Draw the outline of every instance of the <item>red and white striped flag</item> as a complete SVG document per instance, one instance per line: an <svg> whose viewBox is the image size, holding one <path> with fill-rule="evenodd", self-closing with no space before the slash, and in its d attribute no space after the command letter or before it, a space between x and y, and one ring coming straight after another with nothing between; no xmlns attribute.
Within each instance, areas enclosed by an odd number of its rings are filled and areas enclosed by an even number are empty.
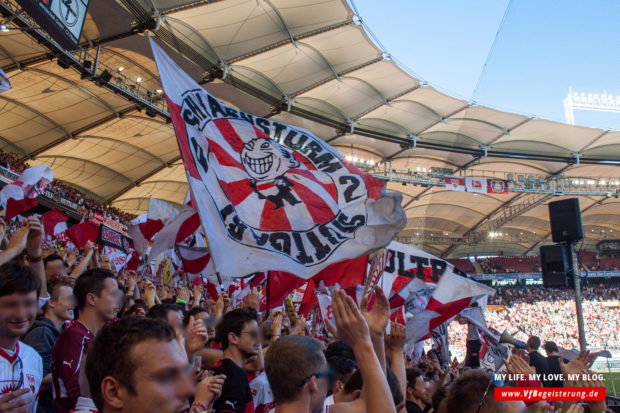
<svg viewBox="0 0 620 413"><path fill-rule="evenodd" d="M149 256L152 260L156 258L166 250L172 248L174 245L182 242L196 231L200 226L200 219L196 210L186 204L181 210L155 237Z"/></svg>
<svg viewBox="0 0 620 413"><path fill-rule="evenodd" d="M206 277L215 273L215 269L213 267L210 254L208 248L194 247L189 247L178 245L177 248L185 271L190 277L192 279L199 275L203 275Z"/></svg>
<svg viewBox="0 0 620 413"><path fill-rule="evenodd" d="M438 283L424 311L420 312L407 322L407 343L411 345L424 338L430 335L430 332L446 321L455 316L473 302L485 296L494 294L495 290L473 280L450 272L444 274Z"/></svg>

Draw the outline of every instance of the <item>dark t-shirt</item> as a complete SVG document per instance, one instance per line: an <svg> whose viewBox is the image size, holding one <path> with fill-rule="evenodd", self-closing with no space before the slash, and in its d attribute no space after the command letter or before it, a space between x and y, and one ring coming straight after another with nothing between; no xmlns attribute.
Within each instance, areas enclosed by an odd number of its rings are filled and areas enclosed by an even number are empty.
<svg viewBox="0 0 620 413"><path fill-rule="evenodd" d="M555 356L547 356L548 368L548 373L552 375L562 374L559 362L559 356L555 355ZM550 387L563 387L563 380L553 380L549 381Z"/></svg>
<svg viewBox="0 0 620 413"><path fill-rule="evenodd" d="M530 361L529 365L535 367L536 373L540 375L547 375L549 371L547 360L546 358L542 356L539 352L535 351L529 353ZM544 387L551 387L548 380L543 380L542 383Z"/></svg>
<svg viewBox="0 0 620 413"><path fill-rule="evenodd" d="M248 376L244 370L229 359L223 359L220 366L214 369L214 375L224 374L227 376L223 386L221 395L216 401L213 406L214 410L219 413L241 413L254 412L253 401L248 381Z"/></svg>
<svg viewBox="0 0 620 413"><path fill-rule="evenodd" d="M407 401L406 404L406 409L407 413L424 413L424 410L419 407L416 403L409 401Z"/></svg>

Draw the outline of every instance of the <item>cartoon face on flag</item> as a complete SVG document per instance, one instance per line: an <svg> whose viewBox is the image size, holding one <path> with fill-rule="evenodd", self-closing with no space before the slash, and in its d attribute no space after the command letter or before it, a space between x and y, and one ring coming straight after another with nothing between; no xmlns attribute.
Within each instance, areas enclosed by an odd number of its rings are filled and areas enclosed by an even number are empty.
<svg viewBox="0 0 620 413"><path fill-rule="evenodd" d="M306 130L247 114L222 103L194 82L151 40L192 194L207 236L217 271L228 277L242 276L258 271L277 270L290 272L307 279L332 263L360 256L385 246L404 226L406 220L398 195L382 193L385 183L365 174L344 159L339 152Z"/></svg>
<svg viewBox="0 0 620 413"><path fill-rule="evenodd" d="M342 186L326 173L322 172L323 161L315 162L310 158L292 150L270 137L261 129L245 120L222 118L205 125L203 145L205 150L210 151L210 166L218 181L219 193L210 192L222 211L226 211L224 223L230 223L237 219L257 233L267 231L307 231L318 225L326 224L337 216L341 207L338 197L344 198L344 191L350 190L350 197L366 197L366 189L361 176L352 174ZM342 217L343 221L351 231L342 231L332 225L332 229L339 232L343 241L351 236L351 232L366 222L365 211L360 209L351 216ZM245 243L257 245L253 235ZM191 104L187 103L184 110L190 110ZM328 163L327 169L337 167ZM340 162L332 155L333 163ZM224 142L219 145L217 135ZM297 131L291 130L289 134L296 135ZM206 178L208 170L200 175ZM317 233L317 237L324 238L321 233ZM190 95L186 102L195 98ZM351 181L357 188L351 188Z"/></svg>

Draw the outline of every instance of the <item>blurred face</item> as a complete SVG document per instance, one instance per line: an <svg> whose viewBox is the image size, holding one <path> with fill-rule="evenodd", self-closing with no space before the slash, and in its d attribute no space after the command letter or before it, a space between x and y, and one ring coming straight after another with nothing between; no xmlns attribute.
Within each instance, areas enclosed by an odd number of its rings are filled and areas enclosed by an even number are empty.
<svg viewBox="0 0 620 413"><path fill-rule="evenodd" d="M243 356L246 358L257 355L259 350L261 349L261 334L260 329L256 321L252 320L253 321L245 323L238 337L237 344L238 347Z"/></svg>
<svg viewBox="0 0 620 413"><path fill-rule="evenodd" d="M104 287L99 296L92 294L94 298L93 299L94 306L96 311L104 320L109 321L113 320L120 309L121 308L123 295L121 290L118 288L118 284L114 278L106 278L104 282Z"/></svg>
<svg viewBox="0 0 620 413"><path fill-rule="evenodd" d="M14 338L16 339L24 335L32 324L35 318L38 307L38 299L36 290L25 294L17 293L0 297L0 337Z"/></svg>
<svg viewBox="0 0 620 413"><path fill-rule="evenodd" d="M49 279L57 277L67 277L67 269L63 261L59 259L50 261L45 264L46 277Z"/></svg>
<svg viewBox="0 0 620 413"><path fill-rule="evenodd" d="M63 286L58 288L58 297L55 299L51 299L48 303L49 308L59 319L64 320L69 320L73 319L73 311L76 305L75 297L74 297L72 288L68 286Z"/></svg>
<svg viewBox="0 0 620 413"><path fill-rule="evenodd" d="M180 311L168 311L166 316L168 322L173 328L177 333L182 332L183 332L183 313Z"/></svg>
<svg viewBox="0 0 620 413"><path fill-rule="evenodd" d="M314 377L310 381L315 383L311 384L310 388L311 392L310 403L310 411L313 413L320 413L324 411L324 404L327 393L330 386L329 380L325 377L321 377L320 380ZM329 366L324 360L322 368L317 371L322 372L329 370Z"/></svg>
<svg viewBox="0 0 620 413"><path fill-rule="evenodd" d="M182 412L189 408L189 397L194 395L195 387L190 377L187 360L176 341L147 340L134 346L131 351L131 356L136 366L133 375L134 394L121 385L118 391L118 397L110 400L106 397L106 387L109 381L105 378L102 385L102 390L107 402L123 412L140 413L149 413L153 412L170 413Z"/></svg>

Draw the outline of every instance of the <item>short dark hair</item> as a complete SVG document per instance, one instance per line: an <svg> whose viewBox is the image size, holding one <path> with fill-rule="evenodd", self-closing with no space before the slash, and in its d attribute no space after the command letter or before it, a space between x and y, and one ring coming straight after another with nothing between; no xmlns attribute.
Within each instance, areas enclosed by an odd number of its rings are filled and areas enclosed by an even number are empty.
<svg viewBox="0 0 620 413"><path fill-rule="evenodd" d="M135 388L133 378L133 373L137 367L131 356L131 350L135 345L148 340L159 340L168 342L175 339L175 334L172 327L160 320L137 317L128 317L103 328L89 349L85 367L93 401L99 411L103 411L104 404L100 386L104 378L109 376L114 378L127 389L131 394L135 394Z"/></svg>
<svg viewBox="0 0 620 413"><path fill-rule="evenodd" d="M406 376L407 384L406 382L407 387L411 387L414 388L416 384L416 381L418 377L424 377L424 375L423 371L417 368L407 368L406 371Z"/></svg>
<svg viewBox="0 0 620 413"><path fill-rule="evenodd" d="M321 347L317 341L311 338L303 336L285 336L271 344L265 356L265 370L274 399L275 404L286 403L296 400L302 389L301 383L310 375L318 372L325 362Z"/></svg>
<svg viewBox="0 0 620 413"><path fill-rule="evenodd" d="M11 295L16 293L21 294L26 294L36 290L38 297L39 295L41 286L40 281L33 273L31 269L26 266L22 267L16 263L11 262L0 266L0 297Z"/></svg>
<svg viewBox="0 0 620 413"><path fill-rule="evenodd" d="M44 266L46 267L49 262L59 260L63 263L65 267L67 267L67 263L66 262L60 255L56 254L51 254L44 258Z"/></svg>
<svg viewBox="0 0 620 413"><path fill-rule="evenodd" d="M539 346L540 348L541 341L539 337L535 336L532 336L528 338L527 342L527 346L532 349L534 350L538 350Z"/></svg>
<svg viewBox="0 0 620 413"><path fill-rule="evenodd" d="M99 268L94 268L88 270L78 277L75 283L74 290L74 294L76 298L78 307L81 311L86 305L86 298L88 294L92 293L100 297L101 292L105 287L105 279L110 278L116 280L113 274L110 270Z"/></svg>
<svg viewBox="0 0 620 413"><path fill-rule="evenodd" d="M556 343L551 341L549 341L544 344L544 348L547 354L548 353L557 352L559 351L558 347Z"/></svg>
<svg viewBox="0 0 620 413"><path fill-rule="evenodd" d="M195 316L199 314L204 313L209 314L206 310L201 307L193 307L188 311L186 312L184 317L183 322L185 326L188 326L190 317Z"/></svg>
<svg viewBox="0 0 620 413"><path fill-rule="evenodd" d="M491 374L481 369L467 370L462 374L448 387L446 401L446 411L450 412L455 411L466 413L476 413L481 402L484 402L482 407L481 412L496 412L495 406L493 406L494 402L493 389L490 389L483 401L483 396L487 387L491 379Z"/></svg>
<svg viewBox="0 0 620 413"><path fill-rule="evenodd" d="M352 373L357 369L357 363L353 360L349 358L340 356L334 356L326 360L329 365L335 372L335 379L340 381L344 384Z"/></svg>
<svg viewBox="0 0 620 413"><path fill-rule="evenodd" d="M68 287L74 289L72 285L68 280L61 278L56 277L47 282L47 289L51 300L55 300L59 297L61 287Z"/></svg>
<svg viewBox="0 0 620 413"><path fill-rule="evenodd" d="M167 316L168 312L172 311L179 312L184 312L179 305L175 304L170 304L159 304L155 305L148 310L146 316L150 318L159 319L167 322Z"/></svg>
<svg viewBox="0 0 620 413"><path fill-rule="evenodd" d="M355 356L352 347L346 343L342 341L336 341L329 344L325 351L325 358L329 359L336 356L345 357L351 359L355 361Z"/></svg>
<svg viewBox="0 0 620 413"><path fill-rule="evenodd" d="M239 335L246 323L253 321L258 322L258 316L255 310L243 308L241 309L236 309L224 314L216 328L216 340L221 346L223 350L227 349L229 345L228 336L231 332L237 335Z"/></svg>
<svg viewBox="0 0 620 413"><path fill-rule="evenodd" d="M386 377L391 393L394 404L396 406L403 402L404 396L400 387L400 383L396 375L390 367L386 367ZM363 380L360 369L358 369L351 375L345 384L343 391L344 394L351 394L357 390L361 390L363 386Z"/></svg>

